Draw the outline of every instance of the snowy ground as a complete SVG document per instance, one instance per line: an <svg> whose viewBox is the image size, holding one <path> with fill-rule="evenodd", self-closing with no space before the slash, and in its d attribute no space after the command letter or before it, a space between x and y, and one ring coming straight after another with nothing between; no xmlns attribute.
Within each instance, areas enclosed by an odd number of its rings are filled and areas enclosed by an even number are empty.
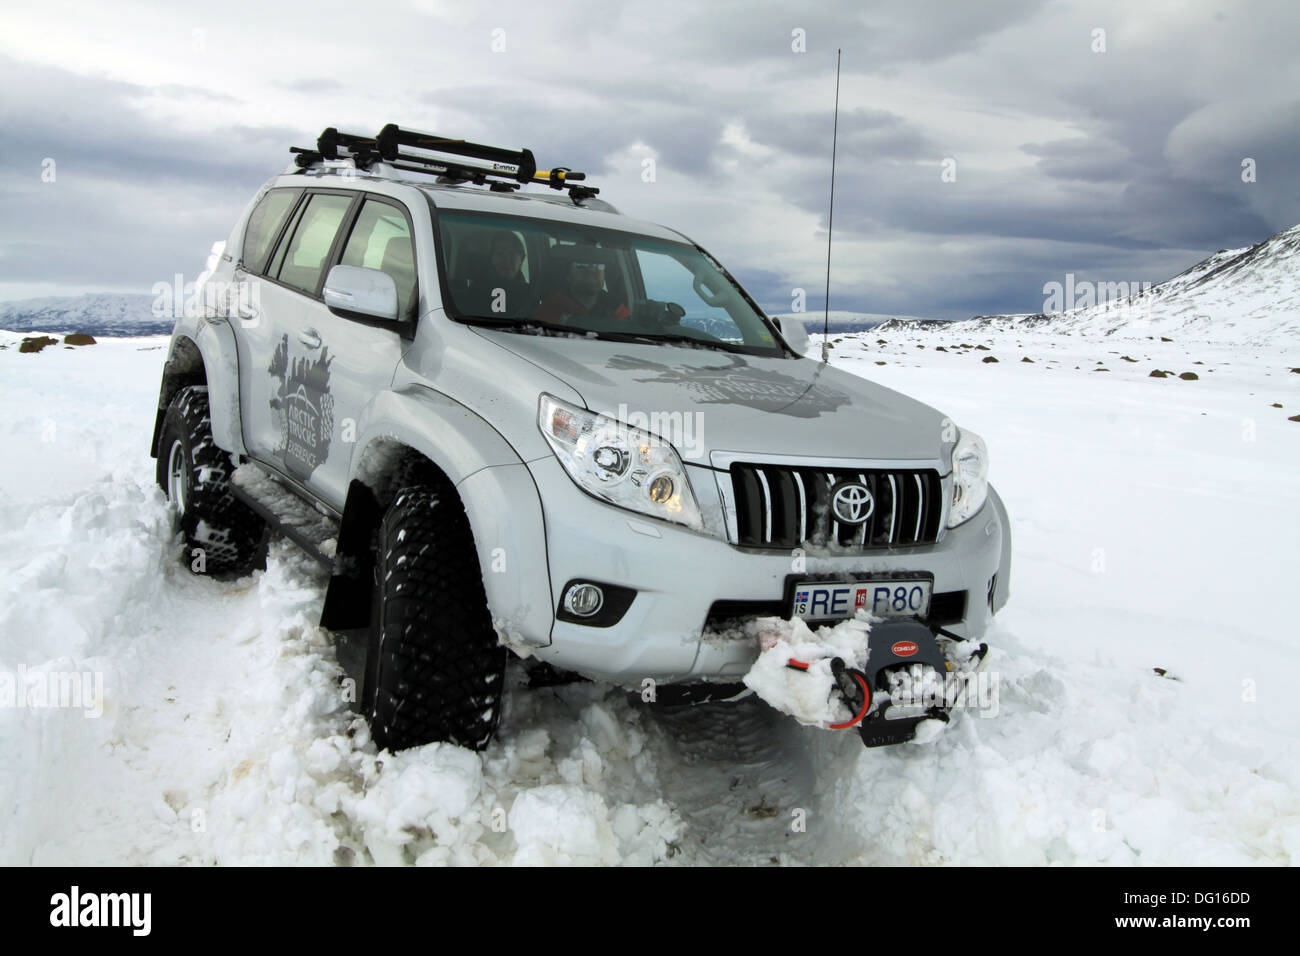
<svg viewBox="0 0 1300 956"><path fill-rule="evenodd" d="M1291 601L1300 571L1300 423L1286 420L1300 410L1300 351L1011 335L964 339L954 332L842 336L832 361L936 405L988 440L995 482L1011 512L1015 545L1011 600L989 636L1000 695L996 718L967 714L932 744L866 752L855 736L799 727L758 704L663 714L597 684L512 693L498 744L481 756L443 745L379 757L339 693L341 674L330 639L316 627L323 575L289 546L274 544L266 572L228 583L192 576L178 564L146 453L165 339L118 339L75 350L0 351L0 676L82 672L102 674L104 715L93 719L72 708L0 707L0 863L830 863L1161 864L1293 863L1300 855L1300 697L1292 687L1300 660ZM1199 381L1148 378L1152 368L1197 372Z"/></svg>

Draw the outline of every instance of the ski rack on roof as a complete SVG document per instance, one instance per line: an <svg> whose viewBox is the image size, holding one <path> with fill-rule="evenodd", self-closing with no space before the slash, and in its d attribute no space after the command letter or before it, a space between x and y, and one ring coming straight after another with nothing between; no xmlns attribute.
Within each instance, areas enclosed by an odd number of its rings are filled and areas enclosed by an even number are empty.
<svg viewBox="0 0 1300 956"><path fill-rule="evenodd" d="M513 150L446 138L435 134L400 128L389 123L374 137L343 133L332 127L326 128L318 138L315 150L291 147L297 165L304 170L328 160L351 160L358 170L368 170L379 161L394 169L439 175L439 182L487 185L492 191L505 192L516 190L525 183L543 184L557 190L567 190L575 205L598 194L599 188L580 184L587 176L563 166L539 171L533 154L529 149ZM492 165L486 166L449 160L429 153L438 153L478 160Z"/></svg>

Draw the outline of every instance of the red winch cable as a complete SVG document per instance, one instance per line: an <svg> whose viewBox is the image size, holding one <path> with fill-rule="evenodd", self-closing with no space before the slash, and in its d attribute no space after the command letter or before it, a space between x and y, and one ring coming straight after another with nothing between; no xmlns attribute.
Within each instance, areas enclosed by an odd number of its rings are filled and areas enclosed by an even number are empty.
<svg viewBox="0 0 1300 956"><path fill-rule="evenodd" d="M854 726L861 722L866 715L871 703L871 694L865 676L855 671L849 671L851 677L857 680L863 691L863 703L861 708L854 718L847 722L829 725L831 729L846 729Z"/></svg>

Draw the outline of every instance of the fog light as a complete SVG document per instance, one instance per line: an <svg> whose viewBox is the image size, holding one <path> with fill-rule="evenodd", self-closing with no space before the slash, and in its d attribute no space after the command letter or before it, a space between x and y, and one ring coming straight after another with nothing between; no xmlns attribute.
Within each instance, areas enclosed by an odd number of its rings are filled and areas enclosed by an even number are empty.
<svg viewBox="0 0 1300 956"><path fill-rule="evenodd" d="M593 584L584 583L572 585L566 592L563 601L564 608L571 613L580 617L589 617L597 613L603 604L604 598L601 588Z"/></svg>

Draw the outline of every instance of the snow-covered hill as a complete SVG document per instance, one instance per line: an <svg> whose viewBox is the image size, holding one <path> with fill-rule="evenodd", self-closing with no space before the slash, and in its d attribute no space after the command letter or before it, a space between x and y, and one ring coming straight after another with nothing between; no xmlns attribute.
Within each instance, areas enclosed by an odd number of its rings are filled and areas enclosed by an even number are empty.
<svg viewBox="0 0 1300 956"><path fill-rule="evenodd" d="M154 296L140 294L91 293L75 296L33 298L0 303L0 328L14 331L67 332L83 332L98 337L134 336L171 333L175 319L153 315Z"/></svg>
<svg viewBox="0 0 1300 956"><path fill-rule="evenodd" d="M1253 246L1217 252L1169 280L1119 298L1107 296L1102 284L1071 283L1076 293L1064 292L1062 305L1096 303L1084 307L1030 316L982 316L961 324L971 330L998 328L1125 337L1167 336L1192 341L1268 345L1300 341L1300 224Z"/></svg>

